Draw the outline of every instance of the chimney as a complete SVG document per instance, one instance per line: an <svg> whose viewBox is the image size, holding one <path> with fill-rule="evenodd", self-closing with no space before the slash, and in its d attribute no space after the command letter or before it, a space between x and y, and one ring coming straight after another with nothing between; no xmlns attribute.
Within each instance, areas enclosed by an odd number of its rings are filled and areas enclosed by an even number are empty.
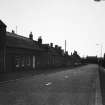
<svg viewBox="0 0 105 105"><path fill-rule="evenodd" d="M38 38L38 44L42 44L42 37L40 35Z"/></svg>
<svg viewBox="0 0 105 105"><path fill-rule="evenodd" d="M29 39L33 40L33 36L32 32L30 32L29 37Z"/></svg>
<svg viewBox="0 0 105 105"><path fill-rule="evenodd" d="M59 50L61 50L61 47L59 47Z"/></svg>
<svg viewBox="0 0 105 105"><path fill-rule="evenodd" d="M58 47L58 45L55 45L56 50Z"/></svg>
<svg viewBox="0 0 105 105"><path fill-rule="evenodd" d="M16 31L12 30L12 33L15 34L15 32Z"/></svg>
<svg viewBox="0 0 105 105"><path fill-rule="evenodd" d="M50 46L53 47L53 43L50 43Z"/></svg>

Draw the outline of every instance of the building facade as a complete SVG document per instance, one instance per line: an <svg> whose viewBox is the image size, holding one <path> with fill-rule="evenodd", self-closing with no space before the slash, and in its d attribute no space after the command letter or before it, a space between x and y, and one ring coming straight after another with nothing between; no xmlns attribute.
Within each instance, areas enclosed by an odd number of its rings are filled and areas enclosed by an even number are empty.
<svg viewBox="0 0 105 105"><path fill-rule="evenodd" d="M39 37L37 41L33 40L33 36L32 32L30 33L28 38L18 35L13 31L11 32L7 32L6 29L7 26L0 20L0 72L7 72L24 71L22 70L26 71L31 70L36 71L40 69L54 68L59 67L69 66L73 65L76 61L80 60L80 58L74 55L69 56L67 52L66 52L57 45L53 46L53 43L47 44L45 44L41 43L43 42L41 37Z"/></svg>
<svg viewBox="0 0 105 105"><path fill-rule="evenodd" d="M65 65L66 59L68 55L64 53L64 51L60 48L62 47L57 46L53 47L53 43L49 44L42 44L42 39L40 36L37 41L33 40L33 36L32 31L29 35L29 38L24 37L16 34L14 31L10 32L7 32L6 29L7 26L0 20L0 72L10 72L26 70L34 70L46 68L51 68L63 66Z"/></svg>

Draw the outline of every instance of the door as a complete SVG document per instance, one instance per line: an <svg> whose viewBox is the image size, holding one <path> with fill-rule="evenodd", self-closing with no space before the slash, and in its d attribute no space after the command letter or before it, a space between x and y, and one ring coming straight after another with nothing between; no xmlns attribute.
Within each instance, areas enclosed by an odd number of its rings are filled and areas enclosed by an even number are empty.
<svg viewBox="0 0 105 105"><path fill-rule="evenodd" d="M35 56L33 56L33 69L35 69Z"/></svg>

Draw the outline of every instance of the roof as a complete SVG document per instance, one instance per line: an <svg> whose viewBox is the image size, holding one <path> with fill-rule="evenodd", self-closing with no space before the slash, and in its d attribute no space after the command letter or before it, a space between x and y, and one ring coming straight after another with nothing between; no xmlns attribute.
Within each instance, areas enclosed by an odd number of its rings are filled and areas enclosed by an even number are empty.
<svg viewBox="0 0 105 105"><path fill-rule="evenodd" d="M0 26L5 26L6 28L6 26L2 21L1 19L0 22Z"/></svg>
<svg viewBox="0 0 105 105"><path fill-rule="evenodd" d="M37 41L32 40L26 37L21 36L14 33L6 32L6 37L7 35L6 40L6 45L9 47L13 47L22 48L33 49L37 49L38 51L39 47L37 43Z"/></svg>
<svg viewBox="0 0 105 105"><path fill-rule="evenodd" d="M87 58L92 59L96 59L98 57L96 56L87 56Z"/></svg>
<svg viewBox="0 0 105 105"><path fill-rule="evenodd" d="M53 55L62 55L63 53L64 52L60 49L59 49L49 46L49 44L41 44L41 45L37 43L39 42L26 37L15 34L17 33L11 32L6 32L6 46L9 47L21 48L34 50L41 51L46 51Z"/></svg>

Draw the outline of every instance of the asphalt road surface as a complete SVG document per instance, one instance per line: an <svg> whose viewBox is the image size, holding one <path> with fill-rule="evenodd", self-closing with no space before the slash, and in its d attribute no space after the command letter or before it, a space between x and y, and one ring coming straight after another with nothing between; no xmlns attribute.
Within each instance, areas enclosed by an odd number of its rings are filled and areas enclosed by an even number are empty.
<svg viewBox="0 0 105 105"><path fill-rule="evenodd" d="M99 79L98 66L96 65L85 65L87 66L78 67L73 69L69 69L64 71L60 71L55 73L43 74L37 75L23 79L23 78L21 79L0 83L0 105L102 105L102 98L100 92L100 83Z"/></svg>

